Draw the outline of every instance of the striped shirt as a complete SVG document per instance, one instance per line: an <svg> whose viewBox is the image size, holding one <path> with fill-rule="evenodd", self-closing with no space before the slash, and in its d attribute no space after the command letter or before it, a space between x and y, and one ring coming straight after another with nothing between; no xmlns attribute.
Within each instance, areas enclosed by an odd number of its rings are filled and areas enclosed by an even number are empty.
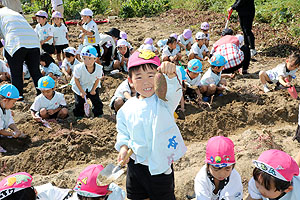
<svg viewBox="0 0 300 200"><path fill-rule="evenodd" d="M18 49L22 47L29 48L39 48L40 44L37 35L29 24L24 17L20 14L8 8L4 7L5 8L0 8L0 35L5 41L5 45L4 47L7 52L12 56Z"/></svg>

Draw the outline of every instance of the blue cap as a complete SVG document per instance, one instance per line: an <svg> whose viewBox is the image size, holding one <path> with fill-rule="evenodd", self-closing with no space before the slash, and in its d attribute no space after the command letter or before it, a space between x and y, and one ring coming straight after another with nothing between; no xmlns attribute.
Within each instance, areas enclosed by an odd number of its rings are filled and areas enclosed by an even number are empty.
<svg viewBox="0 0 300 200"><path fill-rule="evenodd" d="M219 66L217 67L221 66L224 66L227 62L227 61L222 55L218 54L215 54L210 58L209 63L214 66Z"/></svg>
<svg viewBox="0 0 300 200"><path fill-rule="evenodd" d="M201 64L200 60L196 59L193 59L188 62L188 66L187 66L189 71L196 73L198 73L203 72L202 67L202 62Z"/></svg>
<svg viewBox="0 0 300 200"><path fill-rule="evenodd" d="M1 95L6 98L11 99L19 99L23 97L19 96L19 92L17 88L14 85L10 84L5 84L0 87L0 95Z"/></svg>
<svg viewBox="0 0 300 200"><path fill-rule="evenodd" d="M46 90L53 89L55 87L55 83L54 79L49 76L43 76L45 77L41 77L38 81L38 86L37 88L41 90Z"/></svg>
<svg viewBox="0 0 300 200"><path fill-rule="evenodd" d="M90 45L86 46L85 46L82 50L80 55L83 56L94 57L95 59L98 55L96 48Z"/></svg>

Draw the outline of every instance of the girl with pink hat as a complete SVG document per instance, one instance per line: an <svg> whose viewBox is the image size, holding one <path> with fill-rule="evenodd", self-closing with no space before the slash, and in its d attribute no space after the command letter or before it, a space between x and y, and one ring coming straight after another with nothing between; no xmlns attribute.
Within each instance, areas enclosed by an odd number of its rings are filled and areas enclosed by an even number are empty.
<svg viewBox="0 0 300 200"><path fill-rule="evenodd" d="M204 165L198 173L195 179L194 190L195 188L196 198L198 200L215 200L219 199L234 200L241 200L243 197L243 187L240 175L234 168L235 164L235 160L234 145L232 141L228 138L223 136L215 136L208 140L206 148L206 165Z"/></svg>
<svg viewBox="0 0 300 200"><path fill-rule="evenodd" d="M209 27L210 27L208 23L209 22L203 22L201 25L201 30L206 36L205 43L206 47L209 47L210 36L209 31Z"/></svg>
<svg viewBox="0 0 300 200"><path fill-rule="evenodd" d="M144 42L144 44L143 44L139 47L138 51L147 50L149 50L153 52L157 55L159 54L157 53L159 53L157 48L153 45L153 39L151 38L146 38Z"/></svg>
<svg viewBox="0 0 300 200"><path fill-rule="evenodd" d="M186 54L188 55L190 50L193 43L192 32L190 29L185 29L183 33L184 34L179 35L178 40L178 44L182 49L186 50Z"/></svg>
<svg viewBox="0 0 300 200"><path fill-rule="evenodd" d="M253 171L253 176L250 180L248 184L248 190L249 194L247 200L256 200L260 199L265 200L269 199L272 200L300 200L300 178L299 174L300 156L300 151L295 161L289 154L279 150L272 149L264 152L260 155L258 159L253 161L255 167Z"/></svg>

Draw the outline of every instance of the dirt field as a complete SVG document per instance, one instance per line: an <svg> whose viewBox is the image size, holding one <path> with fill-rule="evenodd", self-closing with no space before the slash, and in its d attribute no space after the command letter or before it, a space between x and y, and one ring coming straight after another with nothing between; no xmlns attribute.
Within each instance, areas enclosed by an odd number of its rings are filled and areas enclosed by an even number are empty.
<svg viewBox="0 0 300 200"><path fill-rule="evenodd" d="M249 70L250 74L244 76L240 75L228 81L232 91L223 96L215 99L211 109L202 109L193 104L186 105L186 120L177 120L178 125L185 140L188 150L186 154L180 161L175 163L176 193L177 199L186 199L185 195L193 193L193 179L204 163L206 142L211 137L217 135L224 135L229 137L234 141L237 161L236 168L242 177L246 193L248 180L251 176L253 167L251 161L257 158L262 151L272 148L282 149L291 155L296 156L300 146L296 141L292 141L297 125L298 113L298 102L290 97L286 90L274 91L264 95L258 88L258 72L263 69L269 69L284 61L287 55L293 50L297 49L294 44L298 39L291 37L286 31L285 27L274 29L265 24L255 23L253 28L256 38L256 44L259 54L255 57L256 61L251 63ZM13 110L15 114L14 119L19 128L30 137L24 139L16 139L0 138L0 145L6 149L7 153L0 154L0 178L15 172L24 171L34 175L34 185L50 182L60 187L73 188L79 173L83 168L90 164L100 163L105 165L116 161L117 153L114 147L116 136L115 122L108 108L109 101L118 85L127 77L123 73L106 77L102 84L101 100L104 104L104 116L100 118L85 118L76 122L72 113L68 119L59 124L50 123L53 129L45 128L31 119L29 108L35 97L35 90L31 81L26 81L25 96L26 103L18 102ZM225 25L225 16L220 14L177 10L173 10L156 17L150 18L116 19L107 24L99 25L99 32L107 31L112 27L116 27L128 33L128 39L135 48L142 44L146 37L152 37L156 43L160 39L166 38L173 32L179 34L186 28L190 27L193 31L193 36L199 29L201 22L206 21L210 22L211 44L219 38L220 33ZM70 87L57 90L64 93L70 112L74 106L74 97ZM69 26L71 47L79 44L77 37L79 33L77 26ZM238 32L240 26L236 21L229 26ZM300 78L296 78L293 82L298 86ZM124 179L119 182L124 189L125 184Z"/></svg>

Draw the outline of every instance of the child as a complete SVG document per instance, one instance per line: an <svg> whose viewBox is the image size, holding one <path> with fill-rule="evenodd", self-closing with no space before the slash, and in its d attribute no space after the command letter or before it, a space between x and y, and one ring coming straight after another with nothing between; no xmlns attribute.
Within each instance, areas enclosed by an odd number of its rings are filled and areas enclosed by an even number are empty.
<svg viewBox="0 0 300 200"><path fill-rule="evenodd" d="M132 149L134 152L129 161L127 171L127 182L126 186L128 199L162 199L175 200L174 189L174 173L172 163L182 157L186 151L185 145L179 130L174 120L174 112L179 102L182 95L180 82L177 79L175 72L181 77L180 70L176 71L176 67L173 63L167 62L163 62L161 66L159 59L153 52L147 51L137 52L130 57L128 65L129 77L129 83L132 83L137 93L137 96L129 99L117 113L117 129L118 133L115 148L119 151L118 162L124 159L128 149ZM167 102L158 98L154 91L154 77L158 69L165 75L168 89L166 96Z"/></svg>
<svg viewBox="0 0 300 200"><path fill-rule="evenodd" d="M97 25L92 18L93 14L93 13L90 9L86 8L80 12L82 22L77 24L82 34L83 39L84 37L83 46L93 45L92 46L96 49L98 57L102 56L101 55L99 43L100 42L100 38ZM100 61L97 58L98 62Z"/></svg>
<svg viewBox="0 0 300 200"><path fill-rule="evenodd" d="M176 63L181 60L181 55L177 48L177 39L174 37L169 37L168 41L166 46L164 46L162 54L162 60L165 61L169 61L175 63Z"/></svg>
<svg viewBox="0 0 300 200"><path fill-rule="evenodd" d="M101 165L98 165L94 164L85 168L80 174L77 180L76 186L75 186L73 190L77 193L74 193L70 199L83 200L107 200L105 199L114 200L125 200L125 192L118 186L114 183L112 183L108 185L98 185L97 175L105 168Z"/></svg>
<svg viewBox="0 0 300 200"><path fill-rule="evenodd" d="M255 167L253 171L253 176L250 180L248 184L248 189L249 195L247 200L259 200L273 199L280 200L296 200L300 199L300 184L299 167L296 162L291 156L284 152L279 150L272 149L264 152L259 156L258 160L253 161Z"/></svg>
<svg viewBox="0 0 300 200"><path fill-rule="evenodd" d="M82 60L83 58L83 63L76 65L73 73L73 77L71 81L72 89L74 93L75 101L74 116L79 119L84 117L84 108L85 98L89 98L93 105L93 109L94 117L101 117L103 113L103 105L100 99L99 94L99 89L101 86L100 79L103 75L103 67L95 63L97 58L97 50L92 46L90 45L83 48L81 52Z"/></svg>
<svg viewBox="0 0 300 200"><path fill-rule="evenodd" d="M34 102L30 108L32 117L38 122L41 122L41 119L65 119L68 115L68 111L66 102L63 94L55 91L55 81L49 76L45 76L41 78L40 78L38 82L38 88L41 92L41 94L36 97L35 98Z"/></svg>
<svg viewBox="0 0 300 200"><path fill-rule="evenodd" d="M235 160L234 145L232 141L228 138L223 136L215 136L208 140L206 148L206 165L204 165L198 173L195 179L194 190L195 188L196 198L197 200L201 200L222 199L243 200L243 187L240 175L234 168L235 164Z"/></svg>
<svg viewBox="0 0 300 200"><path fill-rule="evenodd" d="M157 55L159 53L157 49L153 44L153 39L151 38L146 38L144 42L144 44L143 44L139 47L138 51L147 50L151 50L153 52Z"/></svg>
<svg viewBox="0 0 300 200"><path fill-rule="evenodd" d="M208 50L205 44L206 35L202 32L198 32L195 37L196 42L193 44L189 53L188 59L190 60L195 58L201 61L208 60L209 54Z"/></svg>
<svg viewBox="0 0 300 200"><path fill-rule="evenodd" d="M115 54L115 58L113 68L116 69L121 69L119 70L123 71L127 72L127 67L128 61L129 55L130 57L129 45L125 39L121 39L117 41L117 48Z"/></svg>
<svg viewBox="0 0 300 200"><path fill-rule="evenodd" d="M184 34L179 35L178 40L178 44L182 49L186 50L188 56L190 50L193 43L192 32L190 29L185 29L183 33Z"/></svg>
<svg viewBox="0 0 300 200"><path fill-rule="evenodd" d="M187 70L186 68L185 80L183 82L189 87L185 88L185 91L181 99L180 109L183 113L185 111L184 107L184 96L186 95L190 95L196 92L196 96L197 95L195 99L198 99L198 104L201 104L202 100L201 99L201 94L200 90L201 86L201 74L199 73L203 72L202 69L202 63L197 59L193 59L188 62Z"/></svg>
<svg viewBox="0 0 300 200"><path fill-rule="evenodd" d="M132 98L132 97L135 93L135 88L134 90L133 85L128 82L128 79L127 79L121 83L116 90L113 97L112 98L110 104L111 109L115 110L116 113L123 105L128 99Z"/></svg>
<svg viewBox="0 0 300 200"><path fill-rule="evenodd" d="M64 23L63 24L62 19L63 19L61 13L57 11L56 11L52 13L52 19L54 23L52 26L53 27L54 45L54 46L56 50L56 54L59 65L60 66L62 65L62 61L61 54L63 55L62 57L64 58L63 50L69 46L68 43L69 38L68 37L68 30Z"/></svg>
<svg viewBox="0 0 300 200"><path fill-rule="evenodd" d="M0 87L0 107L1 105L0 114L0 135L7 136L11 136L15 138L21 137L25 137L26 135L24 134L19 130L14 122L10 109L14 106L15 102L22 97L19 96L19 92L15 86L10 84L5 84L1 86ZM12 131L7 130L9 127Z"/></svg>
<svg viewBox="0 0 300 200"><path fill-rule="evenodd" d="M225 88L223 87L227 85L227 84L225 79L221 79L224 78L228 78L228 77L232 78L233 76L232 74L224 75L222 73L224 66L227 62L225 58L222 55L218 54L213 55L209 61L211 65L211 66L205 73L201 79L201 85L202 83L201 92L203 96L202 100L206 102L210 101L211 94L212 95L217 94L218 96L222 96L222 93Z"/></svg>
<svg viewBox="0 0 300 200"><path fill-rule="evenodd" d="M120 33L120 39L122 39L126 40L128 44L128 46L130 53L133 53L134 49L131 44L127 41L127 34L127 33L122 31Z"/></svg>
<svg viewBox="0 0 300 200"><path fill-rule="evenodd" d="M61 68L62 68L62 71L65 75L68 81L69 79L70 81L74 68L75 64L76 65L81 63L76 59L76 55L77 53L76 49L72 47L69 47L63 50L65 56L65 60L64 58Z"/></svg>
<svg viewBox="0 0 300 200"><path fill-rule="evenodd" d="M285 61L287 62L278 65L274 68L270 70L266 71L260 71L259 75L261 83L263 84L263 89L266 93L270 91L270 90L267 86L267 82L271 84L274 83L278 85L280 84L285 87L289 87L290 85L289 81L290 82L294 76L300 65L300 54L298 53L294 53L289 56L289 58ZM288 78L288 82L285 81L285 78Z"/></svg>
<svg viewBox="0 0 300 200"><path fill-rule="evenodd" d="M61 76L62 74L59 68L55 63L54 59L47 53L43 53L40 58L41 72L43 76L49 76L54 79Z"/></svg>
<svg viewBox="0 0 300 200"><path fill-rule="evenodd" d="M201 25L201 30L205 35L206 36L205 43L204 43L206 46L207 48L209 46L210 36L208 32L209 30L209 24L207 22L203 22Z"/></svg>
<svg viewBox="0 0 300 200"><path fill-rule="evenodd" d="M52 26L48 23L47 22L48 14L44 11L41 10L36 13L36 16L38 23L34 29L37 34L39 38L41 47L42 47L43 51L51 55L52 54L55 52L55 49L53 45L53 30Z"/></svg>
<svg viewBox="0 0 300 200"><path fill-rule="evenodd" d="M8 68L10 67L8 67L6 62L2 60L0 60L0 79L1 81L5 81L10 80L10 74L8 72Z"/></svg>

